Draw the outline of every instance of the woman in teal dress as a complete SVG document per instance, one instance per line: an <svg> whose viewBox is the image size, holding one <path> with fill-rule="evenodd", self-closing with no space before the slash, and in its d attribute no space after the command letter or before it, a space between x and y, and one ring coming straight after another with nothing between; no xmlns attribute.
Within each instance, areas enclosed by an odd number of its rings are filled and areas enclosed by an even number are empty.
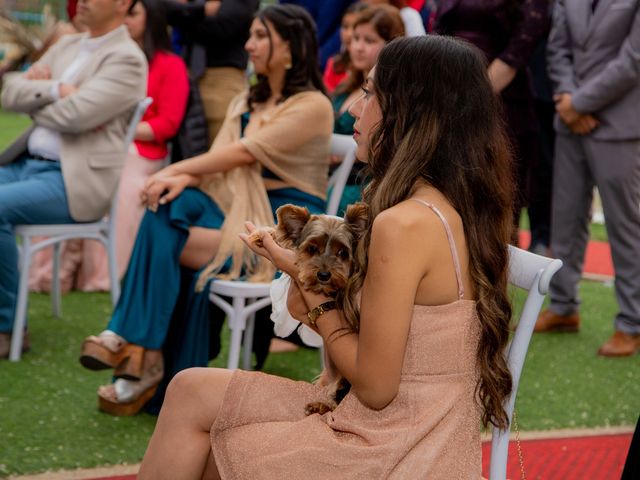
<svg viewBox="0 0 640 480"><path fill-rule="evenodd" d="M246 46L258 76L258 82L249 91L235 98L228 109L224 124L208 153L170 165L151 177L140 196L148 208L140 227L119 300L106 331L86 339L82 346L81 363L91 370L114 368L115 382L98 389L100 409L116 415L135 414L155 394L151 410L158 410L164 394L164 387L177 372L190 366L206 366L210 357L208 280L224 272L228 278L246 277L250 280L267 281L273 277L274 269L251 254L237 237L248 219L267 226L274 223L273 212L282 204L295 203L317 213L324 211L329 149L333 116L330 103L324 92L316 58L317 46L313 21L303 8L289 5L267 7L254 20Z"/></svg>
<svg viewBox="0 0 640 480"><path fill-rule="evenodd" d="M363 83L369 72L376 63L380 50L394 38L404 36L404 24L397 9L387 5L380 5L368 8L360 12L353 26L353 31L348 48L351 61L348 74L345 80L339 84L335 91L332 101L335 117L333 132L337 134L354 135L354 118L348 111L349 106L360 96ZM338 215L344 215L347 206L360 200L363 180L361 173L364 165L358 162L353 166L339 205ZM332 157L332 162L334 166L340 163L341 158Z"/></svg>

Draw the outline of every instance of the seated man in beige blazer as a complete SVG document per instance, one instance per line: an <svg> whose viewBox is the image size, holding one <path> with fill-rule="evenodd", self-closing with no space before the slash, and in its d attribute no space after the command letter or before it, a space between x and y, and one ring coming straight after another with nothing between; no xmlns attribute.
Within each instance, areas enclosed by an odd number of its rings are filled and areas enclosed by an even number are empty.
<svg viewBox="0 0 640 480"><path fill-rule="evenodd" d="M6 76L1 95L2 107L7 110L29 114L34 124L0 156L0 358L7 358L13 323L19 276L14 226L20 224L50 224L95 221L106 213L117 185L124 160L124 139L128 123L138 101L144 98L146 90L147 64L143 53L131 39L123 22L134 0L80 0L78 4L78 20L87 27L87 32L63 37L35 64L25 73ZM22 349L30 348L27 341Z"/></svg>

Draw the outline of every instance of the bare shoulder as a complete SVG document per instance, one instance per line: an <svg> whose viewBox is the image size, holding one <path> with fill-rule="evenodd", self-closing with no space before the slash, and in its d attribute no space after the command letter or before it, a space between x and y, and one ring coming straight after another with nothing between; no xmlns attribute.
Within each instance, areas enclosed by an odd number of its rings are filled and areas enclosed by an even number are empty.
<svg viewBox="0 0 640 480"><path fill-rule="evenodd" d="M411 200L406 200L382 212L375 218L372 228L372 236L382 238L410 238L414 237L424 241L428 240L433 236L439 236L442 226L442 222L434 212L424 205Z"/></svg>
<svg viewBox="0 0 640 480"><path fill-rule="evenodd" d="M425 269L425 262L428 262L428 255L425 251L427 245L431 244L430 233L434 230L432 216L420 211L420 205L415 202L403 202L380 213L374 220L372 227L370 250L370 262L377 258L384 263L388 262L404 264L407 260L415 267L421 270ZM410 203L416 203L415 207Z"/></svg>

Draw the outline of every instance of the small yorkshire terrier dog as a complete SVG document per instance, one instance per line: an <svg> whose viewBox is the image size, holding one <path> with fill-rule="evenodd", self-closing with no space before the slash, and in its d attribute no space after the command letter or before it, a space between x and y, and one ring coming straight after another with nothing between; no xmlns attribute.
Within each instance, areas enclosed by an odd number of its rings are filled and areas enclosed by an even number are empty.
<svg viewBox="0 0 640 480"><path fill-rule="evenodd" d="M311 215L307 208L288 204L280 207L276 210L277 222L276 228L267 230L281 247L296 250L296 264L299 268L298 281L303 289L317 293L322 293L335 299L338 309L342 309L346 284L352 272L354 251L358 240L364 233L368 218L368 206L361 202L348 206L344 220L325 215ZM327 384L328 402L312 402L306 406L305 413L309 415L316 413L322 414L333 410L348 391L351 385L341 375L328 385L327 372L323 372L317 381L322 385ZM249 238L259 244L261 234L257 232Z"/></svg>

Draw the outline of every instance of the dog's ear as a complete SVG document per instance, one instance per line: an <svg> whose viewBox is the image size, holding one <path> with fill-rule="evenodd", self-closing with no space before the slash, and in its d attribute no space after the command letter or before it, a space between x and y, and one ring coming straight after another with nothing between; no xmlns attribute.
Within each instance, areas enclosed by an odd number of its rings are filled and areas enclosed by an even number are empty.
<svg viewBox="0 0 640 480"><path fill-rule="evenodd" d="M301 236L302 230L309 220L311 215L306 207L301 207L290 204L287 204L280 207L276 210L277 221L276 234L277 241L284 246L289 245L293 247L297 244Z"/></svg>
<svg viewBox="0 0 640 480"><path fill-rule="evenodd" d="M347 206L346 213L344 219L345 223L352 232L357 239L363 234L364 234L368 224L369 213L369 209L367 204L363 202L358 202Z"/></svg>

